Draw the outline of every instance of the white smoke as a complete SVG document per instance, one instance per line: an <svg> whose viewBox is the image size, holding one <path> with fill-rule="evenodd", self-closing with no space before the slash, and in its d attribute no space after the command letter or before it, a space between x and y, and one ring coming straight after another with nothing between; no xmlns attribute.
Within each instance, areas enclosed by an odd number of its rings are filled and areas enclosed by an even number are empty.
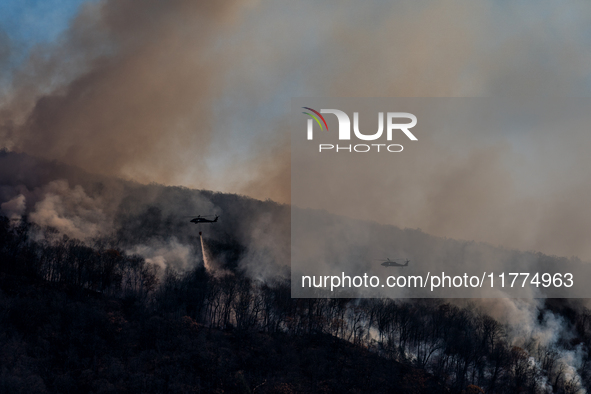
<svg viewBox="0 0 591 394"><path fill-rule="evenodd" d="M155 264L163 269L159 272L164 272L167 267L172 268L177 271L185 271L194 267L197 262L195 256L194 251L192 246L180 243L176 237L172 237L166 241L151 239L149 244L144 244L136 245L127 251L130 254L136 254L144 257L147 263Z"/></svg>
<svg viewBox="0 0 591 394"><path fill-rule="evenodd" d="M20 219L25 211L26 207L26 199L23 194L19 194L19 195L12 199L8 201L1 204L0 208L5 215L11 220L20 220Z"/></svg>
<svg viewBox="0 0 591 394"><path fill-rule="evenodd" d="M576 333L564 318L545 308L543 299L522 299L499 298L495 299L484 299L476 300L454 299L454 303L462 307L474 307L504 324L508 340L510 344L530 351L530 362L535 363L533 355L538 346L555 350L560 354L554 369L562 374L561 379L566 382L582 382L577 370L583 363L583 359L587 354L582 343L571 349L567 349L561 344L575 337ZM546 381L545 385L549 393L552 393L551 382ZM586 390L582 388L576 393L585 394Z"/></svg>
<svg viewBox="0 0 591 394"><path fill-rule="evenodd" d="M110 220L105 215L102 208L103 202L101 198L92 198L88 196L80 185L70 188L67 180L62 179L50 182L38 191L41 196L40 200L35 204L34 209L29 215L29 220L42 227L52 227L62 234L82 240L86 240L103 235L110 231L112 225Z"/></svg>
<svg viewBox="0 0 591 394"><path fill-rule="evenodd" d="M280 237L289 237L289 233L281 234L277 234L281 229L290 227L276 222L279 218L268 213L262 213L255 218L248 232L245 236L246 252L239 264L251 278L256 279L265 280L275 278L279 276L284 277L289 277L290 262L289 258L290 254L289 248L290 244L286 242L277 242Z"/></svg>

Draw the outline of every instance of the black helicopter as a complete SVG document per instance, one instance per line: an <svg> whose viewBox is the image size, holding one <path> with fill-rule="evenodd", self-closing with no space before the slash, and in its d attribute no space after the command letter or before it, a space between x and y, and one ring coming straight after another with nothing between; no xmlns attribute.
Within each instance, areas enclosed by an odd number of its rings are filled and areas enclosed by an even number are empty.
<svg viewBox="0 0 591 394"><path fill-rule="evenodd" d="M216 223L219 217L218 215L215 215L215 218L212 220L206 218L214 215L203 216L199 215L197 217L193 217L190 221L192 223L198 224L201 223Z"/></svg>
<svg viewBox="0 0 591 394"><path fill-rule="evenodd" d="M393 261L388 258L387 257L386 261L383 261L381 265L387 267L395 266L398 267L403 267L408 266L408 264L410 260L406 259L404 264ZM381 259L380 261L382 261Z"/></svg>

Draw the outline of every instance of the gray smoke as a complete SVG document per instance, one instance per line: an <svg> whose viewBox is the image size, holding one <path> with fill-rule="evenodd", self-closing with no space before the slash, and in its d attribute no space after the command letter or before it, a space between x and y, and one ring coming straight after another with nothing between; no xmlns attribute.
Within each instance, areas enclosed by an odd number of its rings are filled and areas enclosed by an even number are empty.
<svg viewBox="0 0 591 394"><path fill-rule="evenodd" d="M0 210L1 208L3 214L12 220L20 220L26 208L26 199L24 195L18 194L17 196L8 201L4 202L0 205Z"/></svg>

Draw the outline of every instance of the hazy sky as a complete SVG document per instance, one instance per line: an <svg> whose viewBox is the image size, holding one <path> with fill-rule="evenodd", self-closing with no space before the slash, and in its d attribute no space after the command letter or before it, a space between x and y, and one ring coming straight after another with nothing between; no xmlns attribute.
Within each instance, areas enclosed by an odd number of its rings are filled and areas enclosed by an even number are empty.
<svg viewBox="0 0 591 394"><path fill-rule="evenodd" d="M382 97L395 96L442 97L588 97L591 92L591 5L582 1L401 1L339 2L235 1L141 1L121 0L84 2L60 1L4 1L0 6L0 146L76 165L87 170L136 180L243 193L259 198L289 202L289 114L291 97ZM436 171L425 171L425 186L438 178L439 189L425 202L429 215L392 216L381 221L441 235L482 240L524 249L538 248L552 254L576 254L591 260L585 237L591 229L591 214L587 213L589 181L586 138L564 144L556 130L547 128L536 134L507 129L491 138L479 137L466 146L466 156L455 156L443 175ZM473 214L486 224L487 204L503 184L502 200L526 205L532 197L535 201L520 221L510 221L511 233L529 235L511 238L505 229L475 228ZM462 220L450 220L442 213L467 205L437 205L449 198L435 198L437 191L452 190L456 184L475 211L465 213ZM477 173L490 176L491 182L473 183ZM507 159L516 163L506 172Z"/></svg>

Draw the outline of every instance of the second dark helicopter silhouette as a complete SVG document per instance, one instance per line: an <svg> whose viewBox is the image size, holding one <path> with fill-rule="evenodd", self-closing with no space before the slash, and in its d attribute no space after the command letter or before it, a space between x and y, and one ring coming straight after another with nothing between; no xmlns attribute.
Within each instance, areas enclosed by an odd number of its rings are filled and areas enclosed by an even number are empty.
<svg viewBox="0 0 591 394"><path fill-rule="evenodd" d="M408 264L410 260L406 259L404 264L393 261L388 258L387 257L386 261L383 261L381 265L387 267L395 266L398 267L403 267L408 266Z"/></svg>

